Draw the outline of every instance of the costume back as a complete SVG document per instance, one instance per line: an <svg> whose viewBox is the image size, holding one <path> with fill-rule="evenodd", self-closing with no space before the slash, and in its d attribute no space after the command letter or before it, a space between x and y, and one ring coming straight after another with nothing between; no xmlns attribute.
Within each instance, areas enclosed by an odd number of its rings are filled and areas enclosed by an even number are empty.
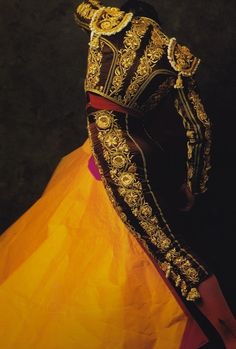
<svg viewBox="0 0 236 349"><path fill-rule="evenodd" d="M115 208L123 221L142 243L148 252L153 256L172 283L187 300L195 301L200 297L196 287L210 274L207 268L177 234L174 219L177 209L173 207L177 193L183 183L187 183L192 193L198 194L206 191L207 173L210 167L210 123L198 94L193 77L200 62L186 47L178 44L175 38L168 38L155 20L145 17L138 17L114 7L104 7L97 1L85 1L77 8L76 19L79 25L91 33L89 45L87 73L85 83L85 90L90 98L95 94L115 103L119 108L112 106L102 109L99 102L90 102L88 109L88 129L94 156L107 192ZM180 148L177 164L180 168L185 157L186 166L184 175L179 175L181 171L174 175L171 160L171 152L164 147L161 141L155 146L146 135L143 126L147 113L155 108L155 118L158 118L158 108L170 94L176 111L176 119L182 119L182 127L185 131L185 155ZM167 129L163 128L158 134L164 133Z"/></svg>
<svg viewBox="0 0 236 349"><path fill-rule="evenodd" d="M181 239L176 223L177 213L176 198L180 185L185 182L193 193L205 192L209 166L210 134L210 124L192 79L199 62L186 47L167 37L156 22L147 17L136 17L117 8L103 7L97 0L86 0L78 6L75 12L76 23L90 33L88 65L85 87L88 98L87 115L88 137L81 146L63 158L58 165L42 196L13 224L0 236L0 344L5 349L99 349L104 348L125 349L198 349L207 342L207 338L187 310L182 300L196 301L200 298L196 286L210 274L208 269ZM159 125L156 140L150 136L147 128L157 121ZM171 105L172 112L167 111Z"/></svg>

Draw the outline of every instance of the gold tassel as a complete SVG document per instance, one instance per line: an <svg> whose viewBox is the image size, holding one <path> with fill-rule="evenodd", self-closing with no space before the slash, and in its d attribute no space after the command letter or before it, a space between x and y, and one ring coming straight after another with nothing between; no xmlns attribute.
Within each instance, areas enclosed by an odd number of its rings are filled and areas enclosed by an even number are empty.
<svg viewBox="0 0 236 349"><path fill-rule="evenodd" d="M179 88L184 88L183 83L182 75L180 71L178 74L178 76L176 82L174 86L174 88L181 89Z"/></svg>

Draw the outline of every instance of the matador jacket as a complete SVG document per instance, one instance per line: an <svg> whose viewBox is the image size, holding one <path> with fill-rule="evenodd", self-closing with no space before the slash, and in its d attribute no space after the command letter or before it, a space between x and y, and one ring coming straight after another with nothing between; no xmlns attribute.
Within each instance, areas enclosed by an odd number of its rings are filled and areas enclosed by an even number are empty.
<svg viewBox="0 0 236 349"><path fill-rule="evenodd" d="M106 7L96 0L85 0L76 8L75 15L76 23L90 33L87 72L85 82L85 91L99 95L131 111L136 117L141 119L152 110L156 109L169 94L174 95L174 107L182 122L186 140L185 153L186 162L185 171L185 180L190 190L195 194L204 193L207 189L208 172L210 166L211 128L209 119L207 116L197 90L194 76L201 60L193 55L187 47L179 44L175 38L169 38L162 30L157 22L147 17L136 17L132 12L126 13L115 7ZM180 287L183 296L190 300L194 300L200 297L195 287L208 275L206 271L174 238L159 209L157 217L151 216L152 208L144 199L142 208L145 208L146 220L139 219L138 224L142 227L149 237L145 244L150 240L158 249L157 255L163 269L168 277L170 275L176 287ZM98 140L105 142L105 136L111 124L116 134L119 130L115 117L112 113L100 116L99 112L94 114L99 131ZM124 171L119 173L118 163L113 162L117 169L111 169L110 173L117 177L118 172L123 181L123 185L128 187L132 171L124 176ZM158 232L152 233L152 229L156 229L154 223L159 221L164 228L160 228ZM126 200L137 220L139 216L136 208ZM125 197L127 191L118 186L119 195ZM136 181L136 186L142 185ZM110 148L113 142L110 140Z"/></svg>

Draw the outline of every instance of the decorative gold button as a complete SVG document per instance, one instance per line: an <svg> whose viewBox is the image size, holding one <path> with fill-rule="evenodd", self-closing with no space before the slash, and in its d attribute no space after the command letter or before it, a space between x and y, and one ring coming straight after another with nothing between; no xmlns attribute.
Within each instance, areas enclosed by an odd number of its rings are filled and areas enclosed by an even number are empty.
<svg viewBox="0 0 236 349"><path fill-rule="evenodd" d="M110 127L111 125L111 117L109 115L103 114L105 115L100 115L96 120L96 125L101 129L106 129Z"/></svg>
<svg viewBox="0 0 236 349"><path fill-rule="evenodd" d="M122 173L121 173L120 177L120 181L121 185L125 186L126 187L130 186L134 181L135 178L133 174L132 173L124 172Z"/></svg>
<svg viewBox="0 0 236 349"><path fill-rule="evenodd" d="M126 161L126 160L125 156L121 155L116 155L112 158L112 162L113 166L117 168L121 168L125 165Z"/></svg>

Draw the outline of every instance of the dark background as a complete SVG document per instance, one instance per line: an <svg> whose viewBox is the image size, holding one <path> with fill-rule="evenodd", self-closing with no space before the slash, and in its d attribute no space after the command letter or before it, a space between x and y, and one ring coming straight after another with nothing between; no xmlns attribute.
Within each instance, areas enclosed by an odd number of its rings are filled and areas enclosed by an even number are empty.
<svg viewBox="0 0 236 349"><path fill-rule="evenodd" d="M4 2L0 0L1 17L0 38L1 53L0 58L0 131L1 138L0 151L0 232L2 232L32 205L39 197L61 157L81 145L87 136L84 112L85 99L83 89L83 80L86 67L87 37L79 28L73 18L73 11L80 1L50 0L13 0ZM190 1L159 0L150 2L158 11L163 28L168 35L177 37L178 41L187 45L202 61L198 74L198 80L205 107L213 123L213 167L209 184L209 191L198 200L191 218L197 217L194 221L193 228L203 256L208 258L216 272L233 309L236 309L235 262L236 251L234 237L236 233L235 176L235 140L234 119L236 118L235 71L236 64L235 60L236 4L235 0L206 0ZM120 6L121 1L111 1L110 5Z"/></svg>

